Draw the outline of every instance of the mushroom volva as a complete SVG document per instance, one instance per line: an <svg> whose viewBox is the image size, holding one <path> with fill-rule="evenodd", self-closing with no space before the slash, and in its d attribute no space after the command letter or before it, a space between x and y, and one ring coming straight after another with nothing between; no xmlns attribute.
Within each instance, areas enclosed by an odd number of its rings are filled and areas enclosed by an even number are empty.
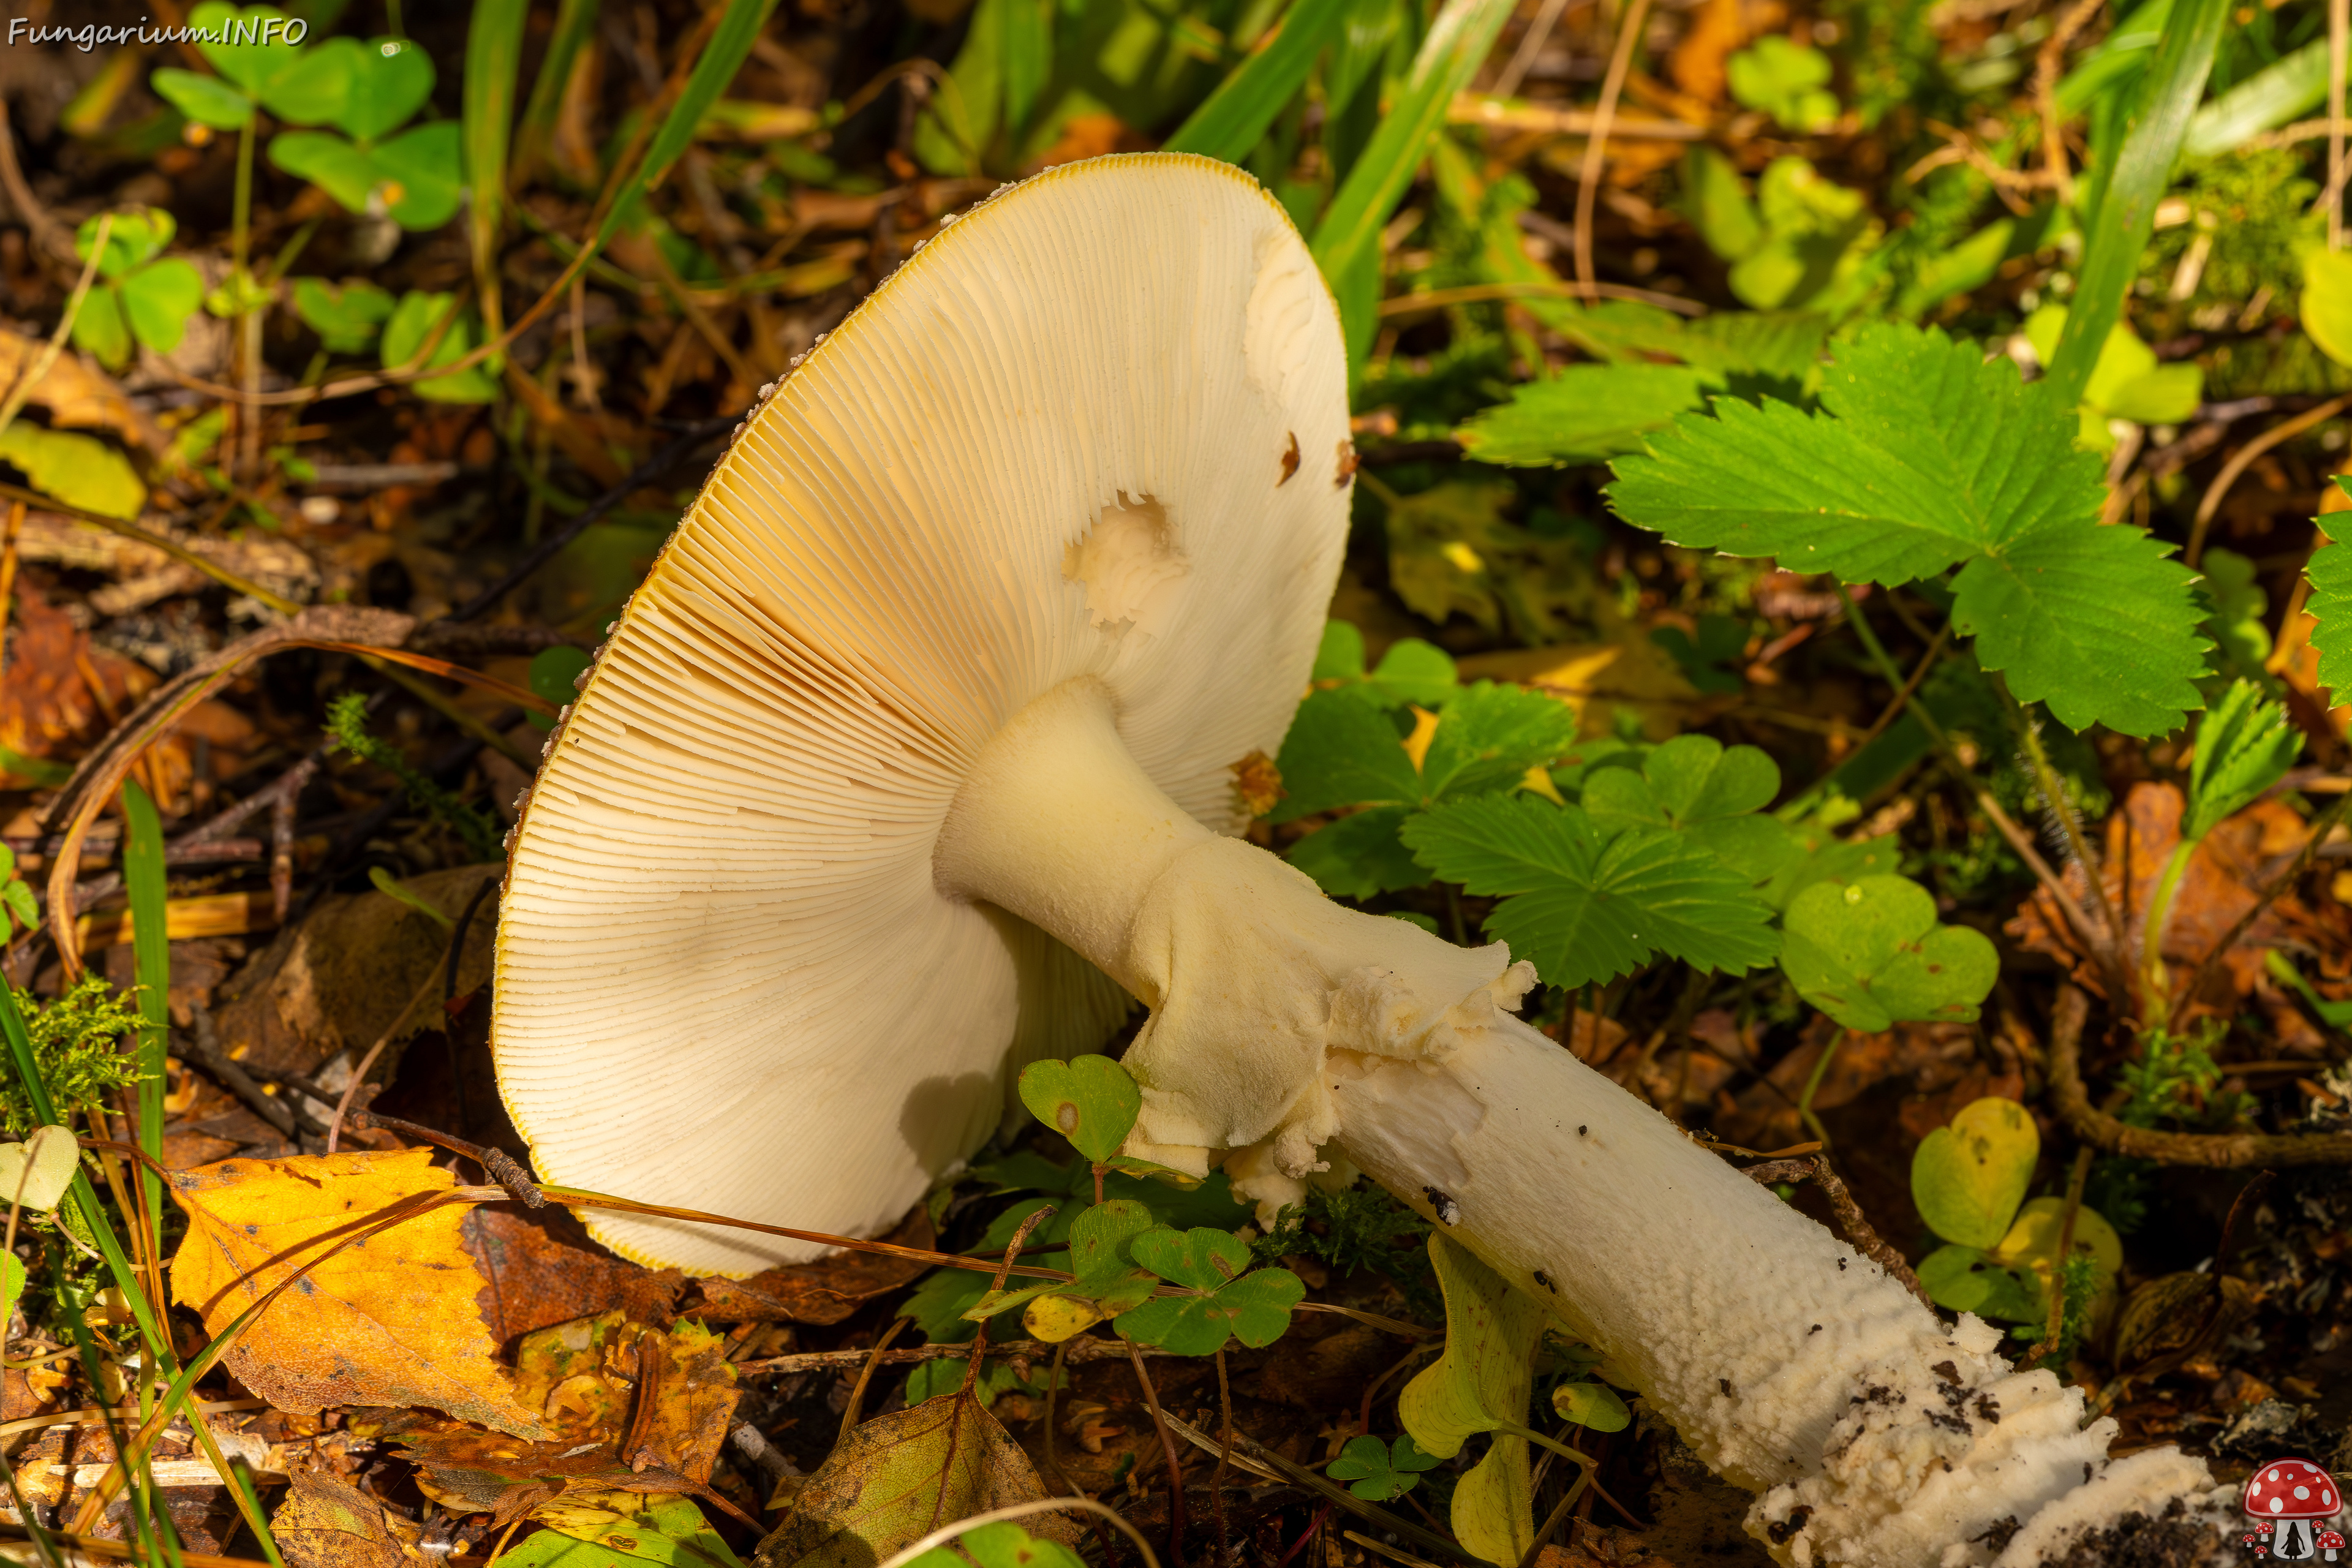
<svg viewBox="0 0 2352 1568"><path fill-rule="evenodd" d="M1005 191L948 227L877 290L751 416L625 613L555 735L520 818L499 934L493 1047L504 1099L545 1177L648 1202L837 1233L883 1229L1002 1124L1010 1079L1028 1059L1096 1050L1138 1001L1150 1011L1126 1059L1145 1094L1131 1152L1199 1172L1215 1163L1265 1206L1340 1156L1440 1223L1615 1363L1717 1471L1760 1494L1749 1524L1783 1562L1893 1568L2043 1562L2087 1530L2206 1493L2204 1467L2167 1447L2106 1461L2112 1420L2084 1426L2081 1394L2000 1359L1996 1331L1968 1316L1948 1327L1871 1263L1510 1014L1532 978L1500 942L1475 950L1329 901L1305 875L1242 840L1235 764L1277 749L1305 685L1342 554L1352 489L1344 346L1332 298L1285 212L1240 169L1192 156L1148 154L1069 164ZM811 1249L736 1230L601 1213L591 1230L626 1257L707 1274L749 1274Z"/></svg>

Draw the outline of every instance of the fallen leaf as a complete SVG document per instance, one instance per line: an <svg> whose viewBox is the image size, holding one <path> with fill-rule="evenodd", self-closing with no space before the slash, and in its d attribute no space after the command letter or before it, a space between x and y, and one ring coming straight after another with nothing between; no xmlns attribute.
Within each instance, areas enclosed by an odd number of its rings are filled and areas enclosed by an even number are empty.
<svg viewBox="0 0 2352 1568"><path fill-rule="evenodd" d="M121 388L85 355L69 353L59 355L27 393L27 401L49 410L49 424L59 428L108 428L152 452L161 453L169 444L152 419L131 404ZM13 331L0 331L0 386L14 386L47 345Z"/></svg>
<svg viewBox="0 0 2352 1568"><path fill-rule="evenodd" d="M549 1501L535 1517L551 1529L530 1537L500 1559L502 1568L604 1568L613 1562L660 1563L667 1568L741 1568L740 1561L710 1525L697 1503L682 1496L583 1491Z"/></svg>
<svg viewBox="0 0 2352 1568"><path fill-rule="evenodd" d="M974 1397L960 1391L858 1426L799 1491L790 1518L761 1544L754 1568L867 1568L943 1524L1010 1504L1042 1500L1046 1494L1025 1453ZM1070 1544L1077 1539L1076 1525L1056 1516L1042 1515L1024 1521L1036 1534Z"/></svg>
<svg viewBox="0 0 2352 1568"><path fill-rule="evenodd" d="M2284 866L2309 831L2302 817L2277 799L2264 799L2221 822L2197 846L2174 892L2161 946L2174 984L2182 985ZM2125 949L2135 960L2143 949L2147 904L2155 884L2179 842L2184 797L2171 784L2136 784L2106 825L2102 879L2110 902L2119 906L2126 926ZM2308 907L2292 889L2257 918L2221 961L2228 991L2189 1000L2191 1004L2223 1009L2263 982L2265 951L2286 944L2322 953L2342 953L2352 942L2352 920L2340 906ZM2038 889L2004 928L2022 947L2057 958L2085 988L2104 995L2104 980L2046 889ZM2079 898L2087 885L2079 865L2068 865L2061 876L2065 886Z"/></svg>
<svg viewBox="0 0 2352 1568"><path fill-rule="evenodd" d="M307 1470L294 1476L290 1491L270 1518L271 1533L290 1568L403 1568L405 1564L423 1562L420 1528L356 1489L317 1470Z"/></svg>
<svg viewBox="0 0 2352 1568"><path fill-rule="evenodd" d="M459 1208L437 1206L323 1258L247 1328L224 1358L231 1373L281 1410L310 1415L331 1405L426 1405L522 1436L543 1435L535 1416L518 1404L474 1302L482 1279L461 1246ZM190 1218L190 1233L172 1264L174 1298L199 1313L215 1336L255 1300L392 1205L415 1194L448 1191L455 1179L424 1150L266 1160L233 1160L172 1175L173 1194Z"/></svg>
<svg viewBox="0 0 2352 1568"><path fill-rule="evenodd" d="M510 1205L487 1205L468 1213L463 1226L465 1244L487 1283L477 1302L494 1339L502 1345L540 1330L616 1308L626 1319L643 1321L667 1319L687 1280L677 1270L652 1270L616 1257L592 1240L572 1212L556 1205L528 1212ZM713 1321L729 1321L724 1315L705 1310L701 1315Z"/></svg>
<svg viewBox="0 0 2352 1568"><path fill-rule="evenodd" d="M1457 661L1461 678L1465 682L1482 679L1514 681L1560 700L1576 713L1585 736L1612 734L1620 709L1637 714L1644 735L1653 740L1664 740L1707 718L1710 702L1695 688L1673 657L1639 628L1629 624L1612 640L1475 655Z"/></svg>
<svg viewBox="0 0 2352 1568"><path fill-rule="evenodd" d="M107 723L107 712L122 713L157 683L152 670L93 646L61 609L51 606L27 577L18 577L7 641L7 679L0 683L0 750L37 759L69 759ZM34 780L0 770L0 785L19 789ZM89 681L94 678L102 690L94 696Z"/></svg>
<svg viewBox="0 0 2352 1568"><path fill-rule="evenodd" d="M384 893L371 891L322 898L300 924L284 931L226 987L217 1021L222 1047L236 1059L278 1071L312 1075L339 1053L355 1059L389 1028L415 990L446 958L448 933L435 921ZM485 879L498 876L498 868L475 865L407 878L410 889L445 910L460 910ZM478 917L471 923L457 981L460 995L484 982L488 975L495 921ZM428 1009L419 1007L409 1022L412 1032L433 1023Z"/></svg>
<svg viewBox="0 0 2352 1568"><path fill-rule="evenodd" d="M824 1326L843 1321L866 1303L914 1280L930 1265L880 1254L845 1251L806 1264L780 1267L745 1279L702 1279L696 1281L703 1292L696 1314L710 1321L786 1321ZM926 1208L919 1204L883 1241L911 1248L932 1249L937 1238Z"/></svg>

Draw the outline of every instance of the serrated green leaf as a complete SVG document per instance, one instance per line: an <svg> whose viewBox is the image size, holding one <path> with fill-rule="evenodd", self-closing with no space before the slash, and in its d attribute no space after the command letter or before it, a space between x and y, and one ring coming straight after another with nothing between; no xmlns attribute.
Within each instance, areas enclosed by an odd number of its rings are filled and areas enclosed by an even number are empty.
<svg viewBox="0 0 2352 1568"><path fill-rule="evenodd" d="M1575 711L1553 697L1511 684L1479 681L1456 692L1439 719L1422 763L1420 799L1432 805L1514 787L1531 767L1549 762L1571 749L1579 735Z"/></svg>
<svg viewBox="0 0 2352 1568"><path fill-rule="evenodd" d="M2310 640L2320 655L2317 679L2330 693L2331 708L2352 700L2352 549L2346 546L2352 538L2352 511L2322 514L2314 521L2332 547L2314 550L2305 571L2312 588L2305 605L2317 623ZM2352 485L2340 474L2334 480L2346 494L2352 494Z"/></svg>
<svg viewBox="0 0 2352 1568"><path fill-rule="evenodd" d="M1937 1235L1963 1246L1990 1248L2001 1242L2029 1186L2040 1152L2039 1133L2031 1115L2014 1100L1987 1096L1963 1108L1948 1126L1930 1131L1913 1155L1911 1192L1921 1216Z"/></svg>
<svg viewBox="0 0 2352 1568"><path fill-rule="evenodd" d="M1976 638L1979 663L2004 672L2020 699L2042 701L2074 729L2099 722L2137 735L2171 729L2200 702L2191 682L2204 667L2189 573L2167 558L2168 547L2132 528L2099 526L2103 490L2099 458L2074 447L2075 413L2019 380L2014 366L1931 331L1877 324L1858 331L1823 377L1822 414L1811 416L1785 404L1717 400L1714 417L1685 416L1651 442L1651 456L1620 460L1609 496L1622 516L1678 543L1779 560L1787 568L1893 585L1960 567L1953 626Z"/></svg>
<svg viewBox="0 0 2352 1568"><path fill-rule="evenodd" d="M1018 1090L1024 1105L1040 1120L1069 1140L1084 1158L1097 1164L1111 1158L1131 1131L1141 1104L1141 1092L1131 1075L1109 1058L1089 1054L1066 1061L1048 1059L1030 1063L1021 1073Z"/></svg>
<svg viewBox="0 0 2352 1568"><path fill-rule="evenodd" d="M2253 682L2242 679L2233 682L2199 724L2181 829L2184 843L2201 839L2224 819L2243 808L2284 776L2302 749L2302 738L2281 704L2266 702Z"/></svg>
<svg viewBox="0 0 2352 1568"><path fill-rule="evenodd" d="M1284 854L1288 862L1315 879L1318 886L1331 897L1360 900L1427 883L1431 878L1402 840L1400 828L1417 813L1413 805L1379 806L1341 818L1297 841Z"/></svg>
<svg viewBox="0 0 2352 1568"><path fill-rule="evenodd" d="M1689 367L1641 363L1573 365L1513 389L1508 400L1486 408L1455 429L1455 437L1470 456L1485 463L1528 467L1591 463L1640 448L1643 436L1669 423L1677 414L1700 407L1703 390L1717 381L1711 374Z"/></svg>
<svg viewBox="0 0 2352 1568"><path fill-rule="evenodd" d="M1938 925L1934 898L1923 888L1899 876L1862 877L1845 885L1818 883L1791 900L1785 917L1781 965L1802 996L1847 1027L1877 1033L1897 1021L1971 1022L1998 974L1998 955L1990 940L1969 927Z"/></svg>
<svg viewBox="0 0 2352 1568"><path fill-rule="evenodd" d="M1556 1414L1568 1422L1602 1433L1612 1433L1624 1429L1631 1422L1631 1412L1616 1391L1601 1384L1591 1382L1563 1383L1553 1389L1552 1403Z"/></svg>
<svg viewBox="0 0 2352 1568"><path fill-rule="evenodd" d="M1361 803L1418 803L1422 794L1421 779L1394 725L1378 709L1336 689L1313 692L1298 707L1276 763L1286 795L1266 818L1274 824Z"/></svg>
<svg viewBox="0 0 2352 1568"><path fill-rule="evenodd" d="M1402 835L1424 867L1477 894L1504 898L1484 922L1488 932L1508 942L1514 956L1530 960L1549 984L1573 986L1630 972L1660 952L1699 967L1738 973L1772 962L1780 944L1767 924L1770 912L1744 879L1701 848L1672 832L1634 828L1603 829L1580 806L1558 806L1525 794L1475 798L1424 814L1405 826Z"/></svg>

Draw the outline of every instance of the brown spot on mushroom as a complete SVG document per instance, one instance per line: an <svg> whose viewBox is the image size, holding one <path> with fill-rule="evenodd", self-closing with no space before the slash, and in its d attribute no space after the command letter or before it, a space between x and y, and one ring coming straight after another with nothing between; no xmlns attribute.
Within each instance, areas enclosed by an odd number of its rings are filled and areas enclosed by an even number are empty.
<svg viewBox="0 0 2352 1568"><path fill-rule="evenodd" d="M1360 465L1360 460L1351 442L1344 438L1338 444L1338 468L1334 482L1335 489L1344 487L1350 481Z"/></svg>
<svg viewBox="0 0 2352 1568"><path fill-rule="evenodd" d="M1557 1287L1545 1271L1538 1269L1534 1271L1532 1277L1536 1283L1550 1292L1557 1294Z"/></svg>
<svg viewBox="0 0 2352 1568"><path fill-rule="evenodd" d="M1296 474L1301 463L1300 448L1295 431L1288 434L1288 446L1281 459L1282 477L1277 480L1277 489L1287 483Z"/></svg>
<svg viewBox="0 0 2352 1568"><path fill-rule="evenodd" d="M1731 1382L1727 1378L1718 1378L1718 1386L1722 1395L1726 1397L1731 1397L1733 1393Z"/></svg>
<svg viewBox="0 0 2352 1568"><path fill-rule="evenodd" d="M1232 766L1236 803L1252 818L1263 816L1285 797L1280 773L1273 760L1261 750L1253 750Z"/></svg>
<svg viewBox="0 0 2352 1568"><path fill-rule="evenodd" d="M1457 1201L1433 1185L1426 1185L1423 1190L1438 1221L1448 1227L1459 1223L1460 1208Z"/></svg>
<svg viewBox="0 0 2352 1568"><path fill-rule="evenodd" d="M1784 1545L1805 1528L1812 1510L1808 1505L1801 1505L1791 1510L1786 1521L1767 1524L1766 1532L1775 1545Z"/></svg>
<svg viewBox="0 0 2352 1568"><path fill-rule="evenodd" d="M1945 1383L1955 1385L1959 1384L1962 1380L1954 1362L1947 1360L1933 1364L1930 1369Z"/></svg>

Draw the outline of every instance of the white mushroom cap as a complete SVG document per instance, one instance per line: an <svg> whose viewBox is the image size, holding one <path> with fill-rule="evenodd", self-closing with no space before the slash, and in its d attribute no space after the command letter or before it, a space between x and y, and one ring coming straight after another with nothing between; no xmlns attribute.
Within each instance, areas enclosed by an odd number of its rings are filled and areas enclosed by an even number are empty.
<svg viewBox="0 0 2352 1568"><path fill-rule="evenodd" d="M1031 1058L1097 1049L1129 1008L1127 996L1067 949L1008 914L935 889L933 842L976 753L1025 704L1075 677L1098 677L1117 705L1118 735L1154 784L1210 828L1238 831L1234 764L1277 747L1306 682L1344 543L1349 491L1344 350L1331 298L1286 216L1245 173L1199 157L1147 153L1067 165L1006 191L948 227L875 292L750 419L638 591L553 742L516 832L499 934L493 1048L505 1102L547 1181L795 1228L866 1234L887 1226L1000 1125L1008 1074ZM588 1221L597 1238L636 1261L739 1277L820 1249L739 1231L604 1214Z"/></svg>

